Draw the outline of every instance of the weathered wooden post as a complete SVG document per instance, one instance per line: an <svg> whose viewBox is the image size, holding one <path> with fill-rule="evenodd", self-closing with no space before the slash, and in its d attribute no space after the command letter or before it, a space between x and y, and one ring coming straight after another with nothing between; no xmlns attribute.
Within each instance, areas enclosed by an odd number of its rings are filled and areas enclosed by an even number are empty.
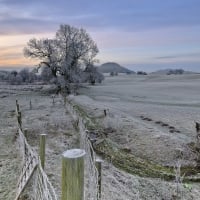
<svg viewBox="0 0 200 200"><path fill-rule="evenodd" d="M26 128L23 130L25 138L29 137L28 136L28 129Z"/></svg>
<svg viewBox="0 0 200 200"><path fill-rule="evenodd" d="M64 98L64 106L66 106L67 99L65 95Z"/></svg>
<svg viewBox="0 0 200 200"><path fill-rule="evenodd" d="M21 112L19 110L18 113L17 118L19 127L22 129L22 119Z"/></svg>
<svg viewBox="0 0 200 200"><path fill-rule="evenodd" d="M16 113L17 115L19 111L19 107L18 100L16 100Z"/></svg>
<svg viewBox="0 0 200 200"><path fill-rule="evenodd" d="M104 116L106 117L107 116L107 112L105 108L104 110Z"/></svg>
<svg viewBox="0 0 200 200"><path fill-rule="evenodd" d="M52 103L54 106L55 103L55 99L54 101L55 97L56 96L52 95Z"/></svg>
<svg viewBox="0 0 200 200"><path fill-rule="evenodd" d="M101 173L102 169L102 160L98 158L98 160L97 158L95 163L98 173L98 189L97 200L100 200L101 198L101 188L102 184L101 186L102 177Z"/></svg>
<svg viewBox="0 0 200 200"><path fill-rule="evenodd" d="M32 104L31 99L29 103L30 109L31 111L32 109Z"/></svg>
<svg viewBox="0 0 200 200"><path fill-rule="evenodd" d="M65 151L62 155L62 195L61 200L84 200L84 162L85 150L79 149L73 149Z"/></svg>
<svg viewBox="0 0 200 200"><path fill-rule="evenodd" d="M18 124L20 127L20 129L22 124L21 119L21 113L19 109L18 99L17 101L16 99L16 112Z"/></svg>
<svg viewBox="0 0 200 200"><path fill-rule="evenodd" d="M39 153L41 165L44 170L45 162L45 148L46 138L46 134L40 134L40 144Z"/></svg>

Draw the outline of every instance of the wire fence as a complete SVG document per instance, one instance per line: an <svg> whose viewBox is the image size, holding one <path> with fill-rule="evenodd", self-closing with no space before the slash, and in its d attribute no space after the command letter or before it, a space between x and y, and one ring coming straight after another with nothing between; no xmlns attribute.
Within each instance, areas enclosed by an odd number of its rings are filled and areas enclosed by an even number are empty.
<svg viewBox="0 0 200 200"><path fill-rule="evenodd" d="M34 186L34 193L35 199L40 200L57 200L57 197L54 189L46 174L43 169L40 162L38 164L35 183Z"/></svg>
<svg viewBox="0 0 200 200"><path fill-rule="evenodd" d="M17 101L16 103L16 112L18 124L18 143L20 151L20 155L22 156L22 165L20 177L17 186L17 194L15 200L18 200L22 194L29 182L32 177L34 177L35 178L34 183L34 195L32 195L32 199L35 200L57 200L57 197L54 189L52 185L42 167L40 162L39 157L35 151L29 144L22 130L22 126L21 113L19 110L19 105Z"/></svg>
<svg viewBox="0 0 200 200"><path fill-rule="evenodd" d="M20 151L20 154L22 158L22 165L20 177L17 186L17 194L15 200L19 200L22 194L26 187L29 183L31 179L33 179L32 184L32 194L30 198L33 200L56 200L58 199L54 189L45 172L43 168L39 157L35 150L29 144L22 129L22 124L21 113L19 109L19 105L16 100L16 111L18 126L18 143ZM91 119L87 118L83 118L79 110L71 103L67 101L66 107L68 111L72 116L73 120L75 121L79 131L80 141L80 148L85 150L86 153L85 158L85 171L84 194L84 198L88 200L100 200L99 179L99 175L98 171L96 167L96 155L89 137L87 127L85 122Z"/></svg>
<svg viewBox="0 0 200 200"><path fill-rule="evenodd" d="M86 126L86 122L91 119L87 118L83 118L81 114L81 113L72 102L66 101L65 100L67 110L72 116L79 130L80 138L80 148L84 149L86 152L85 172L85 189L84 187L85 195L85 199L89 200L93 200L100 199L100 193L99 189L98 180L99 176L98 171L95 164L96 160L96 155L91 142L88 136L88 131Z"/></svg>
<svg viewBox="0 0 200 200"><path fill-rule="evenodd" d="M22 165L20 177L18 181L17 188L17 195L16 200L20 197L20 195L24 190L29 181L33 174L38 164L38 157L36 153L31 147L28 143L23 133L19 127L18 132L19 136L18 137L18 141L21 157L22 155Z"/></svg>

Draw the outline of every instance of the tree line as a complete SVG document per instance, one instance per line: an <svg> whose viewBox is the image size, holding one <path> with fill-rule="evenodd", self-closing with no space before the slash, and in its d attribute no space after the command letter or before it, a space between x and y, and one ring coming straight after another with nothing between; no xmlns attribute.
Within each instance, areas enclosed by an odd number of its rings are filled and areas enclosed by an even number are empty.
<svg viewBox="0 0 200 200"><path fill-rule="evenodd" d="M36 74L34 70L24 69L23 69L19 71L19 72L15 70L11 71L0 71L0 80L3 81L7 82L12 85L16 85L27 84L34 83L34 82L42 80L42 77Z"/></svg>

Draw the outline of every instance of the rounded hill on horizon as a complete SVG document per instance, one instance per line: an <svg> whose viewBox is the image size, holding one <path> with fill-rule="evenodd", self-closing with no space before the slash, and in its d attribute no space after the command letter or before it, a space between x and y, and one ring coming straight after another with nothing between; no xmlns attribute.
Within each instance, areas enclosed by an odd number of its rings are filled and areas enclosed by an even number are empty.
<svg viewBox="0 0 200 200"><path fill-rule="evenodd" d="M98 67L98 71L102 73L109 73L113 72L118 73L135 73L135 72L126 68L122 66L117 63L113 62L109 62L105 63Z"/></svg>

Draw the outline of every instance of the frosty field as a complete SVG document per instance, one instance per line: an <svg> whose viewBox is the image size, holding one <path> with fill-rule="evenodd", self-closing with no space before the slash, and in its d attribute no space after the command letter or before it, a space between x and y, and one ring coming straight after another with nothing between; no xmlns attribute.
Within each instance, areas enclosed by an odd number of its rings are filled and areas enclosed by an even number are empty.
<svg viewBox="0 0 200 200"><path fill-rule="evenodd" d="M200 75L165 76L151 75L146 76L128 75L121 75L114 77L107 77L103 83L92 87L88 86L81 89L79 96L70 96L70 99L81 107L91 118L95 118L98 124L103 127L107 138L118 146L119 149L124 149L128 150L129 154L133 155L140 159L158 164L162 166L174 166L179 159L183 167L191 168L195 166L195 156L190 147L191 143L195 142L196 134L194 121L200 121ZM53 185L56 189L57 194L60 194L61 170L61 154L66 150L72 148L78 148L79 142L79 136L73 126L72 118L66 110L62 98L57 96L53 105L51 95L48 91L49 86L12 86L1 84L0 87L0 158L0 199L13 200L15 196L15 190L21 164L17 144L15 140L16 130L15 101L17 98L21 106L23 126L28 129L28 142L38 151L38 139L40 133L47 133L47 151L46 171ZM103 163L102 190L102 200L132 200L136 199L149 200L165 200L180 199L180 197L176 197L176 184L174 180L166 181L159 177L154 177L140 176L137 174L129 174L125 170L114 167L115 163L106 158ZM191 200L200 200L200 183L190 182L181 186L182 195L182 199ZM30 110L30 99L32 103L32 107ZM104 116L104 110L106 110L106 116ZM199 176L198 172L195 176Z"/></svg>
<svg viewBox="0 0 200 200"><path fill-rule="evenodd" d="M177 158L177 153L181 151L182 157L185 161L184 164L192 163L192 154L188 148L187 144L195 140L196 135L194 122L200 120L200 91L199 87L200 83L200 75L168 76L150 75L148 76L126 75L116 77L106 77L105 82L101 85L82 90L82 94L87 94L90 98L86 97L82 97L85 101L81 100L79 101L82 105L84 101L86 106L95 109L99 107L102 109L109 109L109 113L114 116L113 121L116 121L116 125L117 133L109 135L112 139L125 146L130 148L136 155L167 165L172 165ZM110 122L113 119L110 116ZM98 113L96 109L94 113Z"/></svg>

